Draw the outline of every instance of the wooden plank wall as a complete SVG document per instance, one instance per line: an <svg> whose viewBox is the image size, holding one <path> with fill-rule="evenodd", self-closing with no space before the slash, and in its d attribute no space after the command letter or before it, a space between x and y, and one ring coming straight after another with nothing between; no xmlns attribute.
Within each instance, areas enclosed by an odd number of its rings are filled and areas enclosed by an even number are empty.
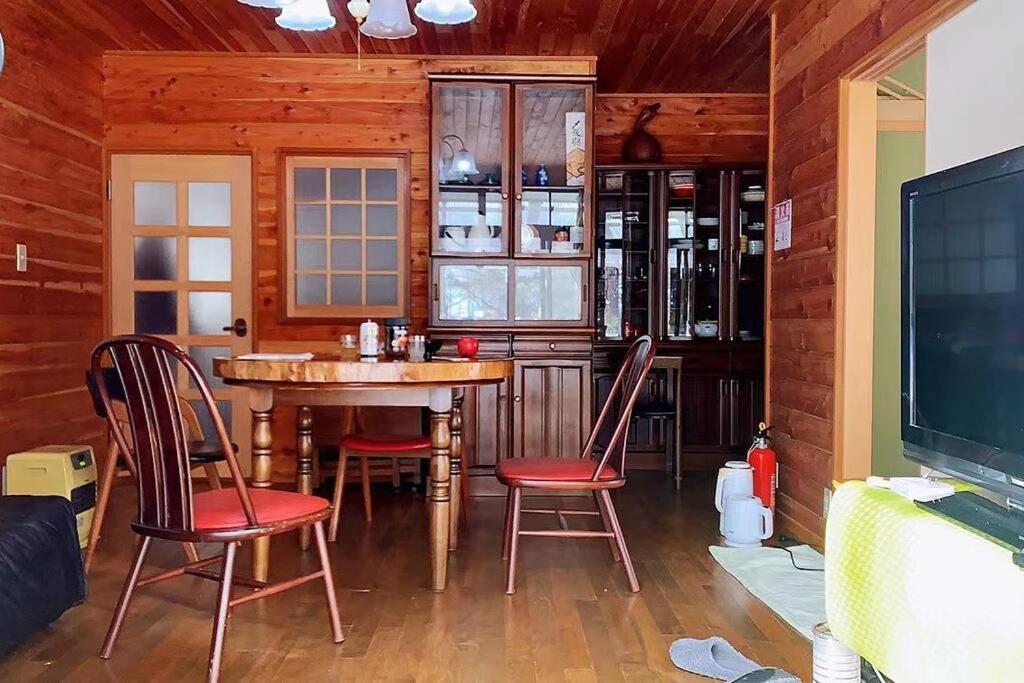
<svg viewBox="0 0 1024 683"><path fill-rule="evenodd" d="M775 64L773 70L774 115L774 201L793 198L792 249L773 256L770 299L770 408L780 460L779 510L800 537L819 541L823 534L823 492L833 479L833 438L836 329L836 268L839 102L840 79L875 50L894 48L907 34L964 2L959 0L780 0L776 5Z"/></svg>
<svg viewBox="0 0 1024 683"><path fill-rule="evenodd" d="M622 95L602 94L595 99L596 163L620 163L623 143L632 132L637 116L645 105L657 102L662 104L658 114L648 127L648 131L658 139L662 148L663 161L670 163L740 163L763 164L767 161L768 143L768 118L769 102L767 94L641 94Z"/></svg>
<svg viewBox="0 0 1024 683"><path fill-rule="evenodd" d="M80 28L71 26L58 8L32 2L7 3L0 21L7 50L5 67L0 79L0 465L9 453L51 443L87 443L99 448L105 441L102 423L94 415L83 381L91 348L102 336L102 170L101 51ZM28 246L29 268L26 273L16 272L14 254L18 242Z"/></svg>
<svg viewBox="0 0 1024 683"><path fill-rule="evenodd" d="M589 73L595 68L592 58L509 58L443 59L404 57L364 59L360 72L353 58L149 53L108 53L104 59L104 116L106 151L209 150L253 152L255 162L257 214L254 243L256 336L260 350L286 348L289 343L330 342L354 327L338 325L281 324L278 319L278 235L279 175L277 149L288 148L411 150L412 180L411 261L412 325L424 327L427 316L429 205L429 89L426 74L431 71L462 71L508 73ZM767 98L702 96L699 103L680 104L666 120L679 122L689 117L738 117L736 126L761 132L743 137L760 138L759 144L728 145L734 161L766 159ZM615 147L603 137L618 138L633 125L627 107L636 98L599 97L599 111L616 112L611 121L598 124L598 149ZM700 149L702 157L712 153L714 133L735 131L730 123L705 126L704 119L673 135L673 149ZM275 415L275 432L289 448L293 420L288 410ZM275 478L290 479L293 465L291 458L275 458ZM685 138L691 134L703 138L688 145Z"/></svg>

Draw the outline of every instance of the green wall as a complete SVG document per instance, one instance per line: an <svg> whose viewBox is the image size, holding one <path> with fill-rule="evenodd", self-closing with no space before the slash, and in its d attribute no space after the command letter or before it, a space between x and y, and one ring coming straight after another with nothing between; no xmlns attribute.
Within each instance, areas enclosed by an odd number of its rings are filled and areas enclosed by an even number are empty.
<svg viewBox="0 0 1024 683"><path fill-rule="evenodd" d="M917 476L920 468L903 457L900 433L900 394L901 390L900 363L901 340L900 279L900 191L903 182L924 175L925 147L924 134L919 132L879 132L877 144L876 233L875 250L875 296L872 441L872 473L885 476Z"/></svg>

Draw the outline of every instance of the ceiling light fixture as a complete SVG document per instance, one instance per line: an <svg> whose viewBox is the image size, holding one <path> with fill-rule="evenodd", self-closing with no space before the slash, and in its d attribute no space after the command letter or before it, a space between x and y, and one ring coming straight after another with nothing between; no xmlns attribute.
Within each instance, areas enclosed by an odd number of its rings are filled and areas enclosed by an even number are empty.
<svg viewBox="0 0 1024 683"><path fill-rule="evenodd" d="M297 0L238 0L243 4L253 7L275 9L280 9L288 5L292 4Z"/></svg>
<svg viewBox="0 0 1024 683"><path fill-rule="evenodd" d="M393 39L399 39L411 37L417 33L417 28L412 24L408 6L406 0L371 0L366 22L359 28L362 33L372 38Z"/></svg>
<svg viewBox="0 0 1024 683"><path fill-rule="evenodd" d="M357 25L357 70L361 72L361 37L362 33L359 29L365 20L370 10L370 5L368 0L350 0L347 4L347 9L356 21Z"/></svg>
<svg viewBox="0 0 1024 683"><path fill-rule="evenodd" d="M436 24L451 25L465 23L476 17L477 11L470 0L420 0L415 7L415 14L422 20Z"/></svg>
<svg viewBox="0 0 1024 683"><path fill-rule="evenodd" d="M276 23L283 28L300 31L312 31L332 29L337 21L330 11L327 0L296 0L282 8L280 15L276 18Z"/></svg>

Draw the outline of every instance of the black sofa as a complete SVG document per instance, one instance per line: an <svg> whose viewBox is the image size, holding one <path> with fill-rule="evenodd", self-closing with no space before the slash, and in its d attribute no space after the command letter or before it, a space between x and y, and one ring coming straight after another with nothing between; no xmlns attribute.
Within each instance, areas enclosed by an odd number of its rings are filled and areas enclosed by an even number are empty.
<svg viewBox="0 0 1024 683"><path fill-rule="evenodd" d="M70 502L59 496L0 496L0 655L6 654L33 633L51 623L67 610L85 600L87 592L75 518Z"/></svg>

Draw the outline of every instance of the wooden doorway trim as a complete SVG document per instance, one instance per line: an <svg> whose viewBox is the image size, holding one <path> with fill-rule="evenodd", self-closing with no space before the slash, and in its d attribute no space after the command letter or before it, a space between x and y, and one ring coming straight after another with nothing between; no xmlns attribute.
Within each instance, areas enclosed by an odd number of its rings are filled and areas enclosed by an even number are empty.
<svg viewBox="0 0 1024 683"><path fill-rule="evenodd" d="M855 65L840 82L837 206L837 233L835 395L833 434L833 475L836 480L863 479L871 473L872 400L874 308L874 276L876 153L878 125L877 108L877 80L898 64L924 47L927 34L975 0L940 0L906 25Z"/></svg>

